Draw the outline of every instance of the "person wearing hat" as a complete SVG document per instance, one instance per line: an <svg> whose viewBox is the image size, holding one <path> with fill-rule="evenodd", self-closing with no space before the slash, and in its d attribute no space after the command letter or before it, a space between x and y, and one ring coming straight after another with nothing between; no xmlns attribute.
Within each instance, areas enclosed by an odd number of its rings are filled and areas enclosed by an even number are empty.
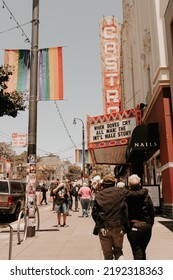
<svg viewBox="0 0 173 280"><path fill-rule="evenodd" d="M128 222L127 205L125 200L125 196L121 188L115 187L115 179L112 175L104 176L103 183L103 190L102 190L96 194L94 204L92 210L92 217L95 222L95 226L93 234L98 234L104 257L105 260L119 259L123 259L123 253L122 251L124 234L128 226Z"/></svg>
<svg viewBox="0 0 173 280"><path fill-rule="evenodd" d="M130 191L130 194L126 196L126 200L128 207L128 217L130 225L129 231L127 233L127 237L129 241L133 254L134 260L146 260L146 249L151 238L152 232L152 227L154 223L154 207L150 196L146 193L142 193L141 178L136 174L132 174L128 179L128 187ZM141 195L137 197L133 194L139 193L141 189Z"/></svg>

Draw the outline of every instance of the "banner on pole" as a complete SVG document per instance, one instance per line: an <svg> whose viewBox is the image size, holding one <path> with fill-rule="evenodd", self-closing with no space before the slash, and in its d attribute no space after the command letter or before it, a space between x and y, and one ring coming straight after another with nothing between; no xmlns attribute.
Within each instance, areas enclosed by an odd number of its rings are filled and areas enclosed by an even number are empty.
<svg viewBox="0 0 173 280"><path fill-rule="evenodd" d="M29 94L30 71L30 50L24 49L6 49L4 55L4 65L6 66L8 65L12 67L12 71L13 73L10 77L8 82L6 82L7 87L6 91L11 92L15 91L22 92L22 94Z"/></svg>
<svg viewBox="0 0 173 280"><path fill-rule="evenodd" d="M62 100L64 99L63 92L63 72L62 51L62 47L53 47L55 48L40 49L39 62L39 85L38 96L38 100L42 101L47 100Z"/></svg>

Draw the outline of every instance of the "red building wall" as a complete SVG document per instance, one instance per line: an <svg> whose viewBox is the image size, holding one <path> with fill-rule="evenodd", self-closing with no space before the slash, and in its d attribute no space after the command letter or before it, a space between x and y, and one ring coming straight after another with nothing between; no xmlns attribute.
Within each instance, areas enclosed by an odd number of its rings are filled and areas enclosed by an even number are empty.
<svg viewBox="0 0 173 280"><path fill-rule="evenodd" d="M163 90L161 91L159 96L146 122L158 122L159 126L160 148L160 154L161 166L163 170L162 173L162 180L163 198L164 204L172 204L172 210L173 208L173 138L172 121L171 102L170 89L168 88L163 88Z"/></svg>

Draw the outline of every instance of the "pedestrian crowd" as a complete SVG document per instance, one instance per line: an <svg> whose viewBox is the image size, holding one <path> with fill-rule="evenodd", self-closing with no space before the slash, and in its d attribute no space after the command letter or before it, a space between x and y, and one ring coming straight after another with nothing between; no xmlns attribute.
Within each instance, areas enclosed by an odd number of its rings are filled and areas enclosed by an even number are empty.
<svg viewBox="0 0 173 280"><path fill-rule="evenodd" d="M128 177L128 183L126 184L121 181L117 183L115 177L111 175L105 176L102 180L98 175L96 179L88 181L84 180L72 182L69 180L54 180L47 188L44 183L41 188L42 194L40 205L44 202L47 204L46 194L48 189L52 198L52 209L57 215L57 222L56 227L68 227L67 221L67 217L70 216L71 211L79 211L79 202L81 207L81 217L86 218L91 216L95 223L93 231L93 235L98 235L103 254L105 260L119 260L124 259L123 254L123 245L124 235L127 234L127 238L131 247L134 260L146 260L146 249L151 238L152 234L152 229L154 222L154 206L146 188L141 186L141 180L136 173Z"/></svg>

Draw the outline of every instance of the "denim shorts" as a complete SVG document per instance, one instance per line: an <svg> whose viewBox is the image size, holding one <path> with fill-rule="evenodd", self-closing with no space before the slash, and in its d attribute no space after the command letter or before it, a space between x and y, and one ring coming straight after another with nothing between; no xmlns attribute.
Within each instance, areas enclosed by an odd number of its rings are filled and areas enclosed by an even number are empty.
<svg viewBox="0 0 173 280"><path fill-rule="evenodd" d="M66 203L61 204L63 205L56 205L55 207L55 211L57 214L60 213L66 214L67 212L67 208Z"/></svg>

